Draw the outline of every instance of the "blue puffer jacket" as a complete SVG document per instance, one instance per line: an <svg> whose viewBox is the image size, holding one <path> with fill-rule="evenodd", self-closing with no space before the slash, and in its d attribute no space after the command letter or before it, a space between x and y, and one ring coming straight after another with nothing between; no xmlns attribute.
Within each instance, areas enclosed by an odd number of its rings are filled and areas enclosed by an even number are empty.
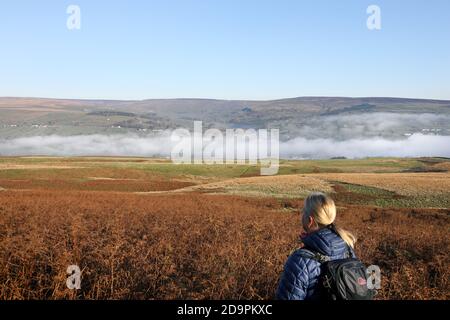
<svg viewBox="0 0 450 320"><path fill-rule="evenodd" d="M284 300L320 300L319 290L316 290L321 269L318 261L311 258L311 252L304 249L298 249L289 257L285 265L283 274L282 274L276 295L277 299ZM303 241L305 247L313 251L329 257L333 260L347 258L350 250L352 257L355 257L354 251L343 241L341 237L329 228L323 228L307 236Z"/></svg>

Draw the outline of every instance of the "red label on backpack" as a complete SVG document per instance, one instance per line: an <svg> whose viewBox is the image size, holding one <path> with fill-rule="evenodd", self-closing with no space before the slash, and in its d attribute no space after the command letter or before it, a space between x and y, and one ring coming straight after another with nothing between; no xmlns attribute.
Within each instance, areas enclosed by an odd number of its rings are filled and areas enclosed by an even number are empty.
<svg viewBox="0 0 450 320"><path fill-rule="evenodd" d="M363 286L367 284L367 282L364 278L360 277L357 279L359 285Z"/></svg>

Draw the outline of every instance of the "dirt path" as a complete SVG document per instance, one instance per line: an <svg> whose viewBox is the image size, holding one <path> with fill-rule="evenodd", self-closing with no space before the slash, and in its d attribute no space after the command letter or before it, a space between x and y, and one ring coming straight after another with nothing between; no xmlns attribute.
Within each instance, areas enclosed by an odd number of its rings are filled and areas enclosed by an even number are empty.
<svg viewBox="0 0 450 320"><path fill-rule="evenodd" d="M287 194L298 195L315 191L333 192L330 184L323 179L312 177L305 175L281 175L277 176L245 177L228 179L216 182L204 183L168 191L162 191L142 192L138 194L178 193L195 192L212 192L216 191L219 193L240 193L250 195L262 195Z"/></svg>
<svg viewBox="0 0 450 320"><path fill-rule="evenodd" d="M100 177L87 177L87 179L97 181L145 181L145 179L136 179L118 178Z"/></svg>

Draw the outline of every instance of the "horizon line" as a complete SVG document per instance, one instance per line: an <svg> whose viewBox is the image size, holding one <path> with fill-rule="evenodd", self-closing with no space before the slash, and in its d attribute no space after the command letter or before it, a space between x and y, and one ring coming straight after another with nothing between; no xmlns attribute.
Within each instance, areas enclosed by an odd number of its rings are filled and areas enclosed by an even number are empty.
<svg viewBox="0 0 450 320"><path fill-rule="evenodd" d="M411 100L450 102L450 99L422 98L412 97L390 96L329 96L325 95L321 96L311 95L312 96L307 95L303 96L298 96L281 98L265 99L232 99L222 98L190 97L162 98L127 99L96 98L70 98L54 97L32 96L0 96L0 99L32 99L53 100L76 101L103 101L126 102L141 102L155 100L188 100L233 101L260 102L272 102L285 100L304 99L318 99L322 98L339 99L388 99Z"/></svg>

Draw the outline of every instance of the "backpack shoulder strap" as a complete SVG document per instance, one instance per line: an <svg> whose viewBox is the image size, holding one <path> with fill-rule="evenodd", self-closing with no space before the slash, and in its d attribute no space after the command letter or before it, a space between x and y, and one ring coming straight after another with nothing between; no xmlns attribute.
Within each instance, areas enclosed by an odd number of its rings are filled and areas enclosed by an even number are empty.
<svg viewBox="0 0 450 320"><path fill-rule="evenodd" d="M324 255L320 253L310 249L310 248L305 247L299 250L299 251L303 257L309 258L317 261L322 264L323 263L330 261L332 259L328 256Z"/></svg>

